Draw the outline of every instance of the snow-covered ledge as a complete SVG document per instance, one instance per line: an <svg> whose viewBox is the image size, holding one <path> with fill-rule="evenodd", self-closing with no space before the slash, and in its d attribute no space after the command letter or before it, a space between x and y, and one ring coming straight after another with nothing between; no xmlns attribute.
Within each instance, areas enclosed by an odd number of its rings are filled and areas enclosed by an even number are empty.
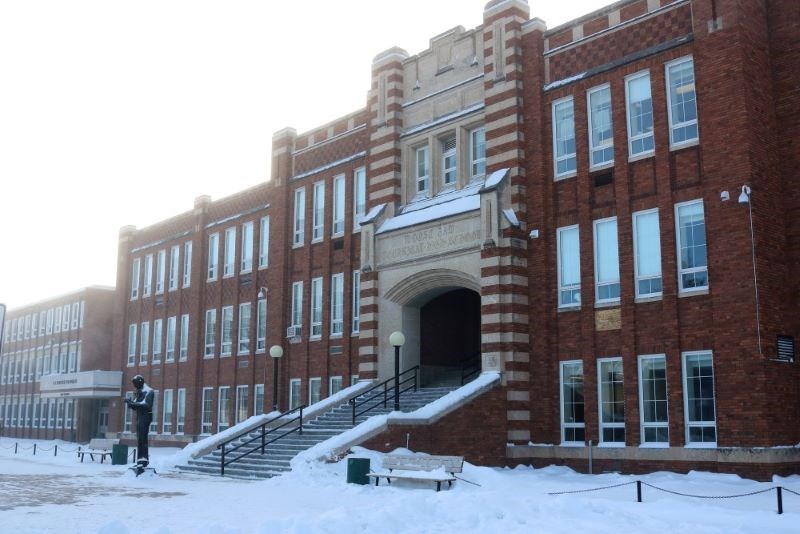
<svg viewBox="0 0 800 534"><path fill-rule="evenodd" d="M267 422L280 416L281 412L272 412L253 416L242 422L221 432L214 434L187 446L176 454L176 465L185 464L188 460L199 458L211 453L221 444L240 435L247 434ZM303 422L309 421L328 411L348 402L349 400L358 396L373 385L374 381L370 380L363 380L328 397L314 404L303 410ZM275 421L276 425L282 422L283 417ZM295 413L289 417L296 417Z"/></svg>
<svg viewBox="0 0 800 534"><path fill-rule="evenodd" d="M311 462L322 460L328 460L340 457L347 450L387 430L390 425L430 425L481 395L499 385L501 377L499 372L484 372L475 380L415 411L406 413L394 411L387 414L373 416L354 428L320 443L300 453L291 460L292 469Z"/></svg>

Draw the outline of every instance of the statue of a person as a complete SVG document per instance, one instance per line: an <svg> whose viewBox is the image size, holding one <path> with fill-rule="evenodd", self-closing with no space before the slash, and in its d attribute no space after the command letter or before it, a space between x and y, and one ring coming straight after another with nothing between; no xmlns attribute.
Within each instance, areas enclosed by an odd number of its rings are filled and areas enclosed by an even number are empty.
<svg viewBox="0 0 800 534"><path fill-rule="evenodd" d="M137 421L136 428L137 432L138 464L142 467L147 466L149 462L148 439L149 428L152 421L152 412L154 400L154 390L145 383L144 376L137 375L132 378L132 383L136 389L133 398L126 398L125 401L128 407L137 413Z"/></svg>

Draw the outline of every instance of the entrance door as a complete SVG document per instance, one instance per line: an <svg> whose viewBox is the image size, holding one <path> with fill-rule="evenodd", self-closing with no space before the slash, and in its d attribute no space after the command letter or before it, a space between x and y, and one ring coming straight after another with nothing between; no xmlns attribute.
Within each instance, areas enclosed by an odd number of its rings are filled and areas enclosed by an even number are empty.
<svg viewBox="0 0 800 534"><path fill-rule="evenodd" d="M446 386L460 386L462 382L462 374L470 369L480 368L480 354L481 332L480 297L478 293L469 289L455 289L437 296L420 308L420 351L421 385L425 387Z"/></svg>
<svg viewBox="0 0 800 534"><path fill-rule="evenodd" d="M96 435L101 437L105 437L108 427L109 412L108 401L104 400L99 401L99 406L97 424L97 428Z"/></svg>

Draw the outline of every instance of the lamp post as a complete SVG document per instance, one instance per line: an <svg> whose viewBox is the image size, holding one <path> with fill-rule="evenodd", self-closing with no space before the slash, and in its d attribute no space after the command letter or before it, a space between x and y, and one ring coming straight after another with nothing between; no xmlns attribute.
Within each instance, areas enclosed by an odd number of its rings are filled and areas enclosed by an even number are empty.
<svg viewBox="0 0 800 534"><path fill-rule="evenodd" d="M273 411L278 411L278 361L283 355L283 350L281 346L277 345L270 346L269 354L273 360Z"/></svg>
<svg viewBox="0 0 800 534"><path fill-rule="evenodd" d="M751 192L751 187L744 184L741 188L741 192L738 198L739 203L748 205L749 222L750 226L751 247L751 251L753 271L755 301L755 307L757 327L758 348L760 357L763 357L760 322L759 298L757 278L755 245L752 213Z"/></svg>
<svg viewBox="0 0 800 534"><path fill-rule="evenodd" d="M390 335L389 340L390 344L394 347L394 395L394 411L400 411L399 390L400 383L399 379L400 371L400 348L405 342L405 337L403 333L399 331L395 331Z"/></svg>

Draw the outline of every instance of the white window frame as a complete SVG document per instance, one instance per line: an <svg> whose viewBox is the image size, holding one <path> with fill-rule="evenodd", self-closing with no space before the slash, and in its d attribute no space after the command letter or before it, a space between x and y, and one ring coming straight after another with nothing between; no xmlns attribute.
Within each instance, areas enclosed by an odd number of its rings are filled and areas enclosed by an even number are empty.
<svg viewBox="0 0 800 534"><path fill-rule="evenodd" d="M343 273L336 273L331 276L331 291L330 295L331 311L330 337L342 337L344 329L344 282Z"/></svg>
<svg viewBox="0 0 800 534"><path fill-rule="evenodd" d="M685 434L685 446L691 448L717 448L718 435L717 426L716 390L713 354L712 350L702 350L700 351L688 351L682 353L682 372ZM712 377L712 397L714 413L714 419L711 421L694 421L690 420L690 410L689 391L687 369L687 359L691 357L708 355L711 359ZM704 428L713 428L715 441L691 441L691 430L693 427Z"/></svg>
<svg viewBox="0 0 800 534"><path fill-rule="evenodd" d="M297 281L292 284L292 295L291 322L291 326L298 327L302 327L302 312L303 308L302 304L303 294L303 281Z"/></svg>
<svg viewBox="0 0 800 534"><path fill-rule="evenodd" d="M166 266L166 249L162 249L157 252L156 279L156 283L155 294L164 294Z"/></svg>
<svg viewBox="0 0 800 534"><path fill-rule="evenodd" d="M240 273L252 272L253 262L253 221L250 221L242 224L241 239L241 250Z"/></svg>
<svg viewBox="0 0 800 534"><path fill-rule="evenodd" d="M153 331L152 354L152 363L159 363L161 358L161 346L163 338L163 320L160 318L153 321Z"/></svg>
<svg viewBox="0 0 800 534"><path fill-rule="evenodd" d="M182 314L181 317L180 344L179 342L179 362L187 361L188 357L189 328L189 324L190 318L189 314Z"/></svg>
<svg viewBox="0 0 800 534"><path fill-rule="evenodd" d="M300 247L304 245L305 223L305 188L301 187L294 191L294 203L293 226L293 247Z"/></svg>
<svg viewBox="0 0 800 534"><path fill-rule="evenodd" d="M65 304L63 307L62 324L62 331L67 332L70 327L70 311L71 309L69 304Z"/></svg>
<svg viewBox="0 0 800 534"><path fill-rule="evenodd" d="M207 281L214 281L218 278L219 262L219 233L216 232L209 235L208 241L207 274Z"/></svg>
<svg viewBox="0 0 800 534"><path fill-rule="evenodd" d="M352 309L351 332L355 334L360 332L360 274L361 274L360 270L354 270L352 280Z"/></svg>
<svg viewBox="0 0 800 534"><path fill-rule="evenodd" d="M481 126L470 130L469 136L470 142L469 154L470 162L470 176L471 180L482 178L486 175L486 152L485 127Z"/></svg>
<svg viewBox="0 0 800 534"><path fill-rule="evenodd" d="M186 402L186 388L180 388L177 390L176 401L176 435L183 435L185 431Z"/></svg>
<svg viewBox="0 0 800 534"><path fill-rule="evenodd" d="M252 320L252 308L250 302L239 303L237 346L237 355L241 356L250 354L250 328Z"/></svg>
<svg viewBox="0 0 800 534"><path fill-rule="evenodd" d="M338 237L344 235L345 223L345 174L340 174L333 177L332 192L332 237Z"/></svg>
<svg viewBox="0 0 800 534"><path fill-rule="evenodd" d="M178 287L179 265L180 267L179 261L180 249L179 245L173 245L170 250L170 264L168 286L168 291L175 291Z"/></svg>
<svg viewBox="0 0 800 534"><path fill-rule="evenodd" d="M218 388L217 411L217 432L221 432L231 427L231 421L229 416L230 400L230 386L221 386Z"/></svg>
<svg viewBox="0 0 800 534"><path fill-rule="evenodd" d="M455 133L442 138L439 141L441 145L441 169L442 189L455 187L458 181L458 165L457 142ZM451 179L447 179L450 175Z"/></svg>
<svg viewBox="0 0 800 534"><path fill-rule="evenodd" d="M234 423L238 424L246 420L249 416L249 389L247 385L237 385L236 389L235 412Z"/></svg>
<svg viewBox="0 0 800 534"><path fill-rule="evenodd" d="M677 149L682 147L696 144L699 140L699 131L697 101L696 82L694 75L694 68L693 57L690 55L669 62L665 64L665 82L666 88L670 146L671 149ZM670 71L672 68L680 66L685 63L691 63L692 79L692 84L694 96L693 102L694 106L694 118L687 121L675 122L675 118L673 114L673 108L676 104L673 101L673 93L671 89L671 84L673 76ZM691 128L693 125L695 129L695 136L676 142L674 139L676 131L683 129Z"/></svg>
<svg viewBox="0 0 800 534"><path fill-rule="evenodd" d="M569 308L579 308L581 305L581 292L580 251L580 238L579 225L564 226L557 229L557 271L558 293L558 306L560 309ZM563 280L563 254L573 252L565 250L562 237L565 233L574 230L577 234L577 250L578 280L578 284L565 284ZM566 291L570 296L570 302L562 303L562 296Z"/></svg>
<svg viewBox="0 0 800 534"><path fill-rule="evenodd" d="M231 356L232 352L233 342L234 306L223 306L221 310L220 331L220 357ZM227 323L227 336L226 333L226 321Z"/></svg>
<svg viewBox="0 0 800 534"><path fill-rule="evenodd" d="M138 326L135 322L129 325L128 334L128 342L127 365L131 366L135 365L135 359L136 357L138 336L137 332ZM46 348L45 364L48 368L47 362L49 361L49 353L50 347ZM50 369L47 369L45 374L49 374Z"/></svg>
<svg viewBox="0 0 800 534"><path fill-rule="evenodd" d="M269 240L270 216L265 216L260 219L259 249L259 269L267 267L269 262Z"/></svg>
<svg viewBox="0 0 800 534"><path fill-rule="evenodd" d="M649 70L644 70L625 77L626 124L628 139L628 147L629 159L638 159L648 157L655 153L655 143L654 132L655 112L652 100L652 82L650 78ZM648 81L647 85L650 97L651 116L651 128L649 132L634 135L632 132L632 126L634 118L631 114L630 86L633 82L646 77ZM646 138L651 138L653 147L650 149L642 149L635 152L634 143L641 141L644 142Z"/></svg>
<svg viewBox="0 0 800 534"><path fill-rule="evenodd" d="M139 295L140 283L140 269L141 259L137 257L133 259L131 271L131 287L130 300L134 300L138 299ZM49 313L48 309L48 325L52 319L52 315Z"/></svg>
<svg viewBox="0 0 800 534"><path fill-rule="evenodd" d="M171 316L167 318L167 322L165 346L165 362L174 362L175 358L175 348L176 328L177 316Z"/></svg>
<svg viewBox="0 0 800 534"><path fill-rule="evenodd" d="M213 428L213 394L214 388L210 387L203 387L201 399L201 419L200 417L201 425L201 435L210 435Z"/></svg>
<svg viewBox="0 0 800 534"><path fill-rule="evenodd" d="M165 389L163 392L162 423L162 434L171 434L172 432L173 399L173 389Z"/></svg>
<svg viewBox="0 0 800 534"><path fill-rule="evenodd" d="M574 100L572 96L568 96L552 102L552 132L553 154L553 164L554 176L556 180L572 177L577 174L577 144L575 126L575 117ZM560 111L567 106L572 109L572 119L571 136L573 147L573 152L561 152L560 145L569 141L568 132L561 129L566 126L566 118L562 121L558 118ZM565 162L565 170L559 170L559 165Z"/></svg>
<svg viewBox="0 0 800 534"><path fill-rule="evenodd" d="M593 221L594 270L595 292L596 305L620 303L621 283L619 269L618 221L616 216ZM613 262L616 267L616 279L612 276L606 280L600 280L600 267L601 255L609 254L616 257L616 261ZM598 231L598 227L602 225L607 225L613 223L614 227L613 237L614 241L613 245L600 243ZM601 297L601 289L607 287L612 287L616 285L617 297Z"/></svg>
<svg viewBox="0 0 800 534"><path fill-rule="evenodd" d="M310 316L309 322L310 326L309 337L314 340L320 339L322 335L322 316L323 288L323 281L322 277L316 277L311 280Z"/></svg>
<svg viewBox="0 0 800 534"><path fill-rule="evenodd" d="M308 406L315 404L322 400L321 383L321 377L310 377L308 387ZM316 389L316 398L315 400L314 389Z"/></svg>
<svg viewBox="0 0 800 534"><path fill-rule="evenodd" d="M225 230L224 254L223 269L223 278L233 277L236 273L236 227L230 227Z"/></svg>
<svg viewBox="0 0 800 534"><path fill-rule="evenodd" d="M150 327L149 321L141 322L140 329L140 352L139 350L140 358L139 362L141 366L142 365L147 364L148 360L149 349Z"/></svg>
<svg viewBox="0 0 800 534"><path fill-rule="evenodd" d="M625 412L624 371L622 367L623 363L621 357L597 358L597 383L599 435L599 444L603 446L625 446ZM621 384L622 386L621 399L606 399L604 395L603 385L606 383L603 374L603 367L607 364L619 364L620 372L623 376ZM623 422L607 421L604 420L603 409L603 404L614 402L621 402L623 410ZM604 433L605 429L614 430L622 429L622 441L614 439L606 440Z"/></svg>
<svg viewBox="0 0 800 534"><path fill-rule="evenodd" d="M189 287L191 282L192 250L192 241L187 241L184 245L184 252L183 275L182 286L185 288Z"/></svg>
<svg viewBox="0 0 800 534"><path fill-rule="evenodd" d="M289 410L293 410L301 405L301 401L300 396L301 395L302 383L301 379L297 378L289 379Z"/></svg>
<svg viewBox="0 0 800 534"><path fill-rule="evenodd" d="M632 213L633 238L635 295L637 299L662 297L663 291L663 276L661 262L660 225L659 208L653 208ZM646 236L640 239L640 231L641 225L639 221L646 217L654 216L655 214L656 232L655 237L646 238ZM640 252L650 257L657 256L657 261L659 268L657 273L643 274L640 272L641 268L641 263ZM657 291L642 291L641 283L646 283L651 284L657 282L660 289ZM641 247L640 241L647 243L648 247Z"/></svg>
<svg viewBox="0 0 800 534"><path fill-rule="evenodd" d="M253 408L253 415L260 415L264 413L265 388L263 383L254 385Z"/></svg>
<svg viewBox="0 0 800 534"><path fill-rule="evenodd" d="M325 181L320 181L313 184L312 228L312 238L311 242L314 243L322 241L324 234L325 204Z"/></svg>
<svg viewBox="0 0 800 534"><path fill-rule="evenodd" d="M257 299L256 328L256 353L264 353L266 349L267 319L267 299Z"/></svg>
<svg viewBox="0 0 800 534"><path fill-rule="evenodd" d="M704 204L702 199L697 199L676 204L674 209L677 255L678 283L679 293L686 294L696 292L707 292L710 286L708 267L708 237L706 229L705 214ZM706 261L705 266L682 268L682 245L680 221L680 212L681 208L688 207L699 203L703 213L704 235L705 239L706 255ZM683 275L695 274L699 272L705 272L706 280L706 284L702 286L684 287Z"/></svg>
<svg viewBox="0 0 800 534"><path fill-rule="evenodd" d="M430 152L428 144L414 148L414 162L415 192L415 196L427 196L430 189ZM424 162L425 172L421 174L420 171L420 157L423 158L422 162Z"/></svg>
<svg viewBox="0 0 800 534"><path fill-rule="evenodd" d="M613 112L610 84L606 83L592 88L587 91L587 108L588 130L589 152L590 169L602 168L612 166L614 162L614 145ZM596 139L595 132L605 132L606 128L596 124L596 114L602 110L602 106L595 109L593 106L593 99L604 92L608 92L608 115L609 121L608 128L611 133L610 139ZM610 150L610 158L606 158L606 151ZM596 162L596 156L601 159Z"/></svg>
<svg viewBox="0 0 800 534"><path fill-rule="evenodd" d="M217 321L216 315L217 309L206 310L205 321L204 350L204 358L213 358L216 350L216 327Z"/></svg>
<svg viewBox="0 0 800 534"><path fill-rule="evenodd" d="M144 272L144 277L142 297L146 297L150 295L152 290L153 266L153 255L148 253L145 257Z"/></svg>
<svg viewBox="0 0 800 534"><path fill-rule="evenodd" d="M329 383L328 396L334 395L343 389L343 381L342 376L330 376L329 379ZM338 388L334 385L338 383Z"/></svg>
<svg viewBox="0 0 800 534"><path fill-rule="evenodd" d="M667 377L667 363L665 354L651 354L638 356L638 377L639 399L640 429L640 447L652 447L656 448L669 446L669 387ZM663 400L655 398L650 402L660 403L661 402L665 403L665 411L667 415L667 421L647 421L645 418L645 392L646 382L653 381L644 376L644 362L658 361L659 360L663 362L665 376L664 377L664 388L665 396ZM647 429L665 430L667 434L665 441L651 440L647 440Z"/></svg>
<svg viewBox="0 0 800 534"><path fill-rule="evenodd" d="M353 227L354 231L360 231L360 220L366 213L366 172L364 167L355 169L353 176Z"/></svg>
<svg viewBox="0 0 800 534"><path fill-rule="evenodd" d="M585 400L586 391L583 364L582 360L559 361L559 406L560 414L561 446L585 446L586 418L586 398ZM584 418L584 422L566 422L565 419L564 378L564 369L566 365L580 364L581 370L584 409L583 407ZM566 433L567 429L576 430L582 429L584 433L584 440L566 440Z"/></svg>

